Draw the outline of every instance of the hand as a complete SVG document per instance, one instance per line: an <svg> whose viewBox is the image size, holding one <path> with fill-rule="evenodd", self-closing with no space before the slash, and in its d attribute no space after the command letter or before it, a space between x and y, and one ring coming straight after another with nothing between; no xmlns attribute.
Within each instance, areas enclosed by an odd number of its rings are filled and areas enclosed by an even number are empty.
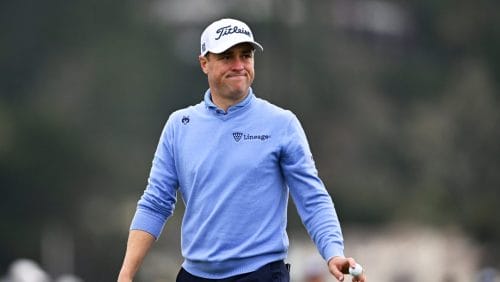
<svg viewBox="0 0 500 282"><path fill-rule="evenodd" d="M349 267L353 267L356 265L356 261L352 258L346 258L338 256L337 256L335 257L334 257L328 261L328 267L331 274L339 281L344 281L344 274L348 274L349 272ZM364 271L363 271L362 275L361 275L357 277L352 277L352 281L355 282L366 282L367 280Z"/></svg>

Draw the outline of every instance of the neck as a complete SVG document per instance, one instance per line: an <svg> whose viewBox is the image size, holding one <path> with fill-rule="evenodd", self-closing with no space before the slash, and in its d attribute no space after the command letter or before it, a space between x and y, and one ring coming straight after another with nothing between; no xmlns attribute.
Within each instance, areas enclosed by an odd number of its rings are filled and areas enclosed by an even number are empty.
<svg viewBox="0 0 500 282"><path fill-rule="evenodd" d="M237 104L242 101L248 96L250 91L246 91L244 94L234 95L230 97L223 97L213 92L211 92L211 99L214 104L219 108L225 111L226 111L232 106Z"/></svg>

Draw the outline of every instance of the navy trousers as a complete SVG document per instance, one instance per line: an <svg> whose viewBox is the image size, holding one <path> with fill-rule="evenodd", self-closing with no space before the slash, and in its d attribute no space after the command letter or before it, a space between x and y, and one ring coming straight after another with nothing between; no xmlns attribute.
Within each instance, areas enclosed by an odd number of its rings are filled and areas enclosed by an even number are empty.
<svg viewBox="0 0 500 282"><path fill-rule="evenodd" d="M189 273L182 268L179 272L177 277L176 282L290 282L289 269L289 265L284 263L282 260L267 264L257 270L253 272L243 274L222 279L208 279L195 276Z"/></svg>

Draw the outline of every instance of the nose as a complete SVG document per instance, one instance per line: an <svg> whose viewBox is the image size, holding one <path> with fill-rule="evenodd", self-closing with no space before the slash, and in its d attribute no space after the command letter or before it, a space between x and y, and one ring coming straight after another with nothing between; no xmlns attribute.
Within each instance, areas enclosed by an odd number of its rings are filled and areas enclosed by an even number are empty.
<svg viewBox="0 0 500 282"><path fill-rule="evenodd" d="M233 61L232 68L235 70L243 70L244 68L244 62L241 58L237 57L236 59L235 57L234 63Z"/></svg>

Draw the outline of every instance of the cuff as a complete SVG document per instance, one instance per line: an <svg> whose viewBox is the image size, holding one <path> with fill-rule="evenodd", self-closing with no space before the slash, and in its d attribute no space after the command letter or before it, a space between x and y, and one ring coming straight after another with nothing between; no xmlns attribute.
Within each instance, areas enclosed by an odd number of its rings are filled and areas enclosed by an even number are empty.
<svg viewBox="0 0 500 282"><path fill-rule="evenodd" d="M149 233L154 236L156 241L158 239L162 231L166 221L166 219L153 214L145 210L141 209L137 209L131 224L130 230L141 230Z"/></svg>
<svg viewBox="0 0 500 282"><path fill-rule="evenodd" d="M343 247L342 245L332 244L331 245L324 249L323 256L327 263L328 262L334 257L344 257Z"/></svg>

